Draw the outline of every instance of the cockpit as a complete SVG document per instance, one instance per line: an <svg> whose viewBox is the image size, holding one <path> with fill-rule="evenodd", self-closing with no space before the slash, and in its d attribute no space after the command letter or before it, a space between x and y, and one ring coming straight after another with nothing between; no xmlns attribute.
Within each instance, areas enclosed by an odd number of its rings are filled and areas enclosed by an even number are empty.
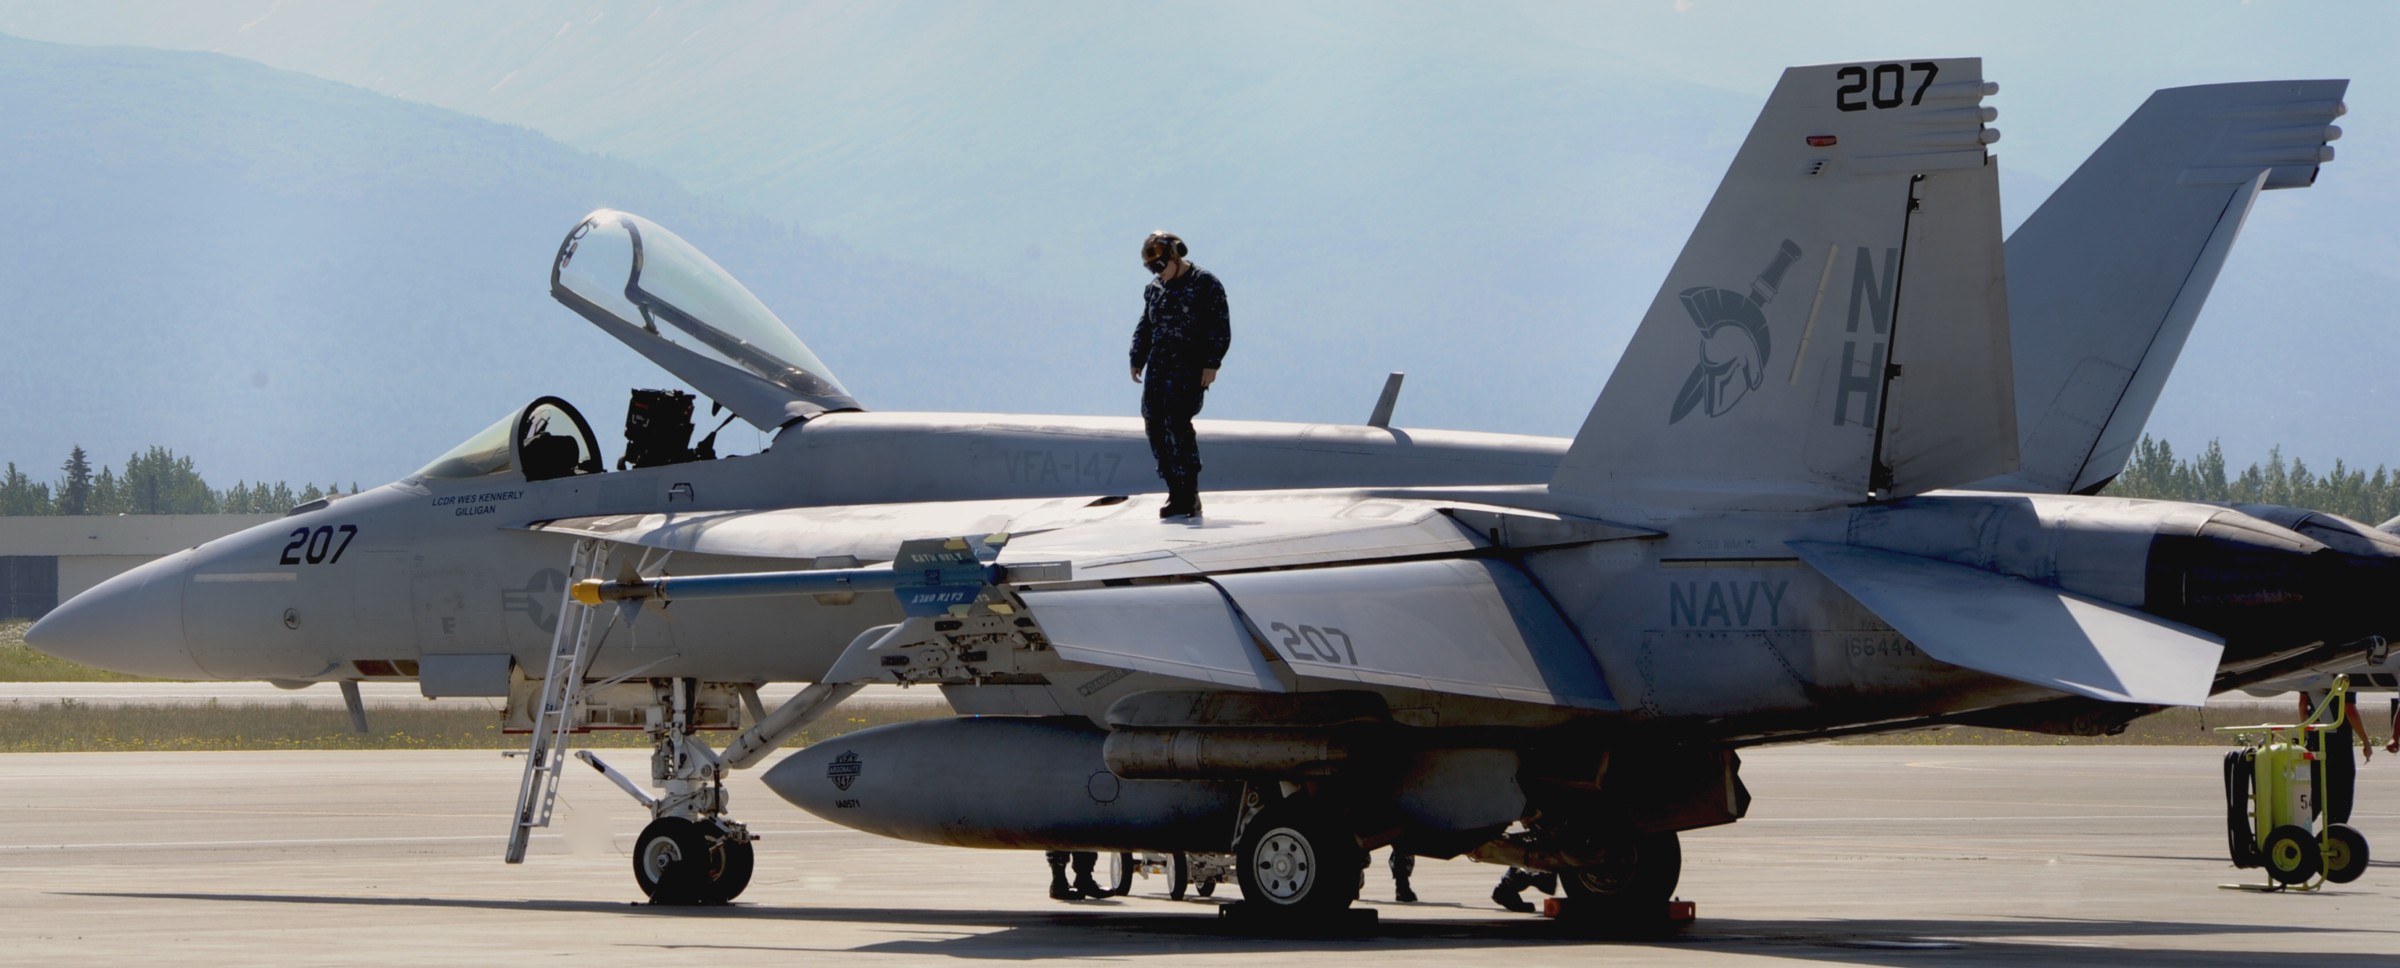
<svg viewBox="0 0 2400 968"><path fill-rule="evenodd" d="M683 239L648 219L603 209L586 217L560 244L551 273L552 297L733 413L693 445L695 395L676 390L634 389L627 407L625 450L616 467L648 467L714 458L718 431L737 417L767 433L830 411L861 409L857 402L799 337L732 275ZM599 443L582 414L561 398L545 396L509 414L417 471L416 478L457 480L516 473L535 481L604 471Z"/></svg>
<svg viewBox="0 0 2400 968"><path fill-rule="evenodd" d="M584 418L568 402L556 397L543 397L509 414L418 470L414 477L436 480L459 480L507 474L521 470L526 480L539 481L585 473L598 473L603 469L597 440Z"/></svg>

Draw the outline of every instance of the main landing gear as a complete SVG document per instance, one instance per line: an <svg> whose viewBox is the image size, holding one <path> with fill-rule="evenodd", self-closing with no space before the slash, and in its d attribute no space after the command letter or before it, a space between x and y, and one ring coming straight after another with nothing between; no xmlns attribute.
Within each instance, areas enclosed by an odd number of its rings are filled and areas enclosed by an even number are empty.
<svg viewBox="0 0 2400 968"><path fill-rule="evenodd" d="M1246 905L1254 905L1256 914L1295 921L1327 917L1346 910L1360 893L1366 856L1355 837L1331 810L1301 799L1287 798L1260 810L1243 829L1236 851L1237 877Z"/></svg>

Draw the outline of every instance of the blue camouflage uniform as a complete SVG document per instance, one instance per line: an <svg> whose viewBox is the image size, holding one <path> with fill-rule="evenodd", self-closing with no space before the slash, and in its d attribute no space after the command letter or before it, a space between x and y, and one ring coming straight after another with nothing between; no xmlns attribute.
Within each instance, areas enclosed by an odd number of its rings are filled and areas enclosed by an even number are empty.
<svg viewBox="0 0 2400 968"><path fill-rule="evenodd" d="M1141 412L1160 477L1168 483L1171 492L1196 493L1200 462L1191 420L1202 408L1206 390L1199 381L1202 370L1219 368L1230 345L1229 311L1224 288L1215 275L1187 262L1187 268L1172 281L1151 280L1144 293L1145 307L1134 334L1131 350L1131 365L1145 370Z"/></svg>

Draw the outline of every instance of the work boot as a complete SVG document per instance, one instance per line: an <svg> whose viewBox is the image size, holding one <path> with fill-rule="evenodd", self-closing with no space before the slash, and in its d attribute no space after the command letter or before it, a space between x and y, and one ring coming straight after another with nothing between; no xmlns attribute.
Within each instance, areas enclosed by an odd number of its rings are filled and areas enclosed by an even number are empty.
<svg viewBox="0 0 2400 968"><path fill-rule="evenodd" d="M1111 896L1111 891L1097 884L1089 874L1079 874L1075 881L1073 888L1083 899L1100 899Z"/></svg>
<svg viewBox="0 0 2400 968"><path fill-rule="evenodd" d="M1166 504L1161 508L1160 515L1162 519L1188 516L1194 513L1197 497L1191 478L1181 475L1167 477L1168 495Z"/></svg>
<svg viewBox="0 0 2400 968"><path fill-rule="evenodd" d="M1046 853L1051 873L1049 889L1049 897L1055 900L1070 901L1082 899L1083 895L1070 886L1065 874L1070 854L1055 851Z"/></svg>
<svg viewBox="0 0 2400 968"><path fill-rule="evenodd" d="M1505 881L1494 889L1491 895L1492 900L1501 907L1516 913L1532 913L1536 910L1533 904L1521 898L1518 893L1523 888L1511 889L1512 884Z"/></svg>
<svg viewBox="0 0 2400 968"><path fill-rule="evenodd" d="M1411 888L1407 880L1401 879L1396 881L1395 892L1395 901L1399 903L1413 903L1418 900L1418 896Z"/></svg>

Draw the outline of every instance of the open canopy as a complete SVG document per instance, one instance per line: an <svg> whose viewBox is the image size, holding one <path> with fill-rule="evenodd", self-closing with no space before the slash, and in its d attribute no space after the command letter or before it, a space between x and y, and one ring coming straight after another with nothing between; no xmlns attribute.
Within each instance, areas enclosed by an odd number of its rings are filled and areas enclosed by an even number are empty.
<svg viewBox="0 0 2400 968"><path fill-rule="evenodd" d="M603 210L592 213L564 240L556 256L551 281L552 296L763 431L827 411L859 408L857 402L808 347L743 285L688 242L648 220L622 212Z"/></svg>

